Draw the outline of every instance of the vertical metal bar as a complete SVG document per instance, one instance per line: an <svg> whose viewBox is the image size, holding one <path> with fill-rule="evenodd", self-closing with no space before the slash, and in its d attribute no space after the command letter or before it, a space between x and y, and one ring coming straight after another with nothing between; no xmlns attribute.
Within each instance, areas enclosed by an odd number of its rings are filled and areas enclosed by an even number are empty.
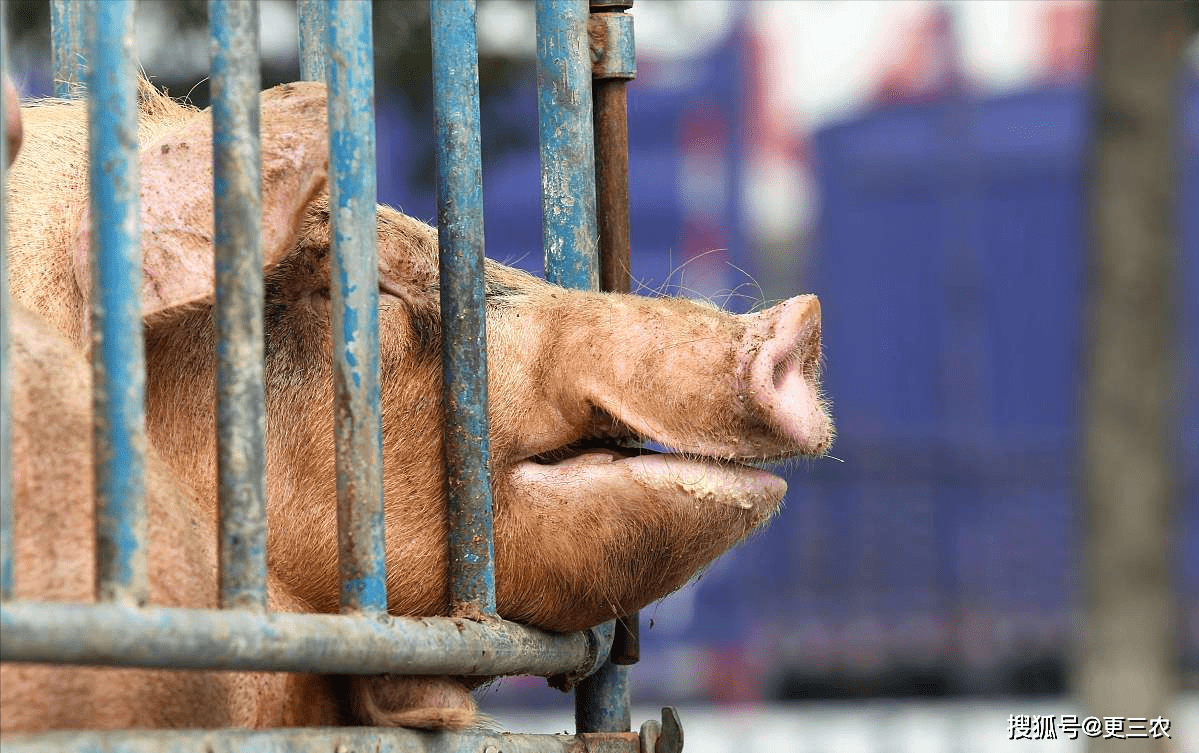
<svg viewBox="0 0 1199 753"><path fill-rule="evenodd" d="M7 62L6 14L0 11L0 127L5 127L5 133L0 135L0 599L12 598L13 592L13 537L12 468L13 452L12 433L10 348L9 335L9 301L7 263L7 192L6 188L8 160L7 107L19 107L19 102L10 101L6 84Z"/></svg>
<svg viewBox="0 0 1199 753"><path fill-rule="evenodd" d="M594 123L596 138L596 182L598 235L599 241L600 289L627 293L630 289L631 244L629 227L628 144L626 79L597 79L594 83Z"/></svg>
<svg viewBox="0 0 1199 753"><path fill-rule="evenodd" d="M589 23L590 71L594 78L595 187L602 289L629 292L630 248L628 211L627 116L625 84L635 73L632 34L632 18L621 12L631 5L631 1L592 0ZM631 729L630 692L627 665L636 661L639 653L637 635L638 615L634 613L617 622L612 653L598 672L582 681L576 691L575 703L576 727L578 732L621 732Z"/></svg>
<svg viewBox="0 0 1199 753"><path fill-rule="evenodd" d="M299 26L299 47L301 78L305 80L322 82L326 79L325 64L327 52L324 46L326 35L326 21L324 11L324 0L298 0Z"/></svg>
<svg viewBox="0 0 1199 753"><path fill-rule="evenodd" d="M536 0L539 123L542 167L543 221L546 279L566 287L596 289L598 282L594 138L587 0ZM629 728L627 669L607 661L600 671L580 683L576 693L576 731L623 731Z"/></svg>
<svg viewBox="0 0 1199 753"><path fill-rule="evenodd" d="M86 13L85 0L51 0L50 6L51 16L51 32L54 84L55 97L69 97L74 93L75 85L84 83L87 68L85 51L86 35Z"/></svg>
<svg viewBox="0 0 1199 753"><path fill-rule="evenodd" d="M632 0L590 0L592 15L589 23L592 63L596 169L597 219L599 247L600 290L629 293L631 279L628 172L627 82L635 76L635 59L633 37L633 18L623 12L632 6ZM631 665L639 660L639 614L635 612L618 619L610 658L614 664Z"/></svg>
<svg viewBox="0 0 1199 753"><path fill-rule="evenodd" d="M259 107L259 21L257 0L208 0L211 31L215 245L215 322L217 334L217 463L219 498L219 574L221 607L265 611L267 603L266 522L264 483L265 459L263 296Z"/></svg>
<svg viewBox="0 0 1199 753"><path fill-rule="evenodd" d="M373 59L371 3L326 1L327 49L336 51L326 66L330 147L330 218L333 243L332 276L332 317L335 382L335 427L342 610L346 612L385 613L386 607L379 370L378 279L376 236L376 193Z"/></svg>
<svg viewBox="0 0 1199 753"><path fill-rule="evenodd" d="M91 311L97 543L97 598L137 604L145 601L147 588L146 573L144 481L144 359L140 296L142 283L138 172L137 81L134 63L133 0L107 0L90 6L90 59L96 62L89 80L88 130L89 134L91 216Z"/></svg>
<svg viewBox="0 0 1199 753"><path fill-rule="evenodd" d="M443 364L447 490L450 529L449 544L451 613L460 615L495 614L495 597L492 498L490 482L484 280L484 245L476 16L474 0L436 0L431 3L432 47L438 175L438 204L440 287L443 339Z"/></svg>
<svg viewBox="0 0 1199 753"><path fill-rule="evenodd" d="M627 84L635 75L632 27L633 17L621 12L632 6L632 0L592 0L591 38L594 114L597 211L601 289L620 292L630 292L630 251L628 165Z"/></svg>
<svg viewBox="0 0 1199 753"><path fill-rule="evenodd" d="M592 118L591 70L587 30L588 18L587 0L536 0L538 102L543 201L543 240L547 281L571 288L596 289L598 282L596 251L594 149Z"/></svg>
<svg viewBox="0 0 1199 753"><path fill-rule="evenodd" d="M631 702L628 678L628 666L615 664L609 660L604 663L599 671L580 682L575 692L575 714L576 732L622 732L631 729Z"/></svg>

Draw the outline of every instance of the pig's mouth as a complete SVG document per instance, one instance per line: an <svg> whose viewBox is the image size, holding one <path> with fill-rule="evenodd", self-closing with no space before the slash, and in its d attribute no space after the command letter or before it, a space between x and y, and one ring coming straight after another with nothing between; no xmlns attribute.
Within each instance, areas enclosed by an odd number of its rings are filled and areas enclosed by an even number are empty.
<svg viewBox="0 0 1199 753"><path fill-rule="evenodd" d="M564 446L534 456L528 460L543 465L558 465L589 464L612 462L648 454L663 454L655 450L644 447L643 439L631 435L626 437L595 437L581 439Z"/></svg>
<svg viewBox="0 0 1199 753"><path fill-rule="evenodd" d="M786 481L773 473L746 463L770 462L775 458L764 458L741 462L691 453L666 452L642 446L653 441L634 434L586 437L519 462L514 469L514 478L521 485L591 495L603 495L624 499L650 497L654 498L717 504L743 509L772 508L780 502L787 489Z"/></svg>

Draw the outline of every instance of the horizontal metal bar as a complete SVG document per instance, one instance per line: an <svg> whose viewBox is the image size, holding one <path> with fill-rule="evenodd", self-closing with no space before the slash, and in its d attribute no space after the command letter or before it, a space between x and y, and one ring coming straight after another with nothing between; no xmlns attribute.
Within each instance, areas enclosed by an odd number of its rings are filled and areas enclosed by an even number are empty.
<svg viewBox="0 0 1199 753"><path fill-rule="evenodd" d="M599 753L638 753L640 749L639 735L631 732L619 734L555 735L510 734L482 731L471 731L431 735L427 732L398 728L375 729L369 728L319 729L238 730L183 730L98 732L60 732L37 735L5 735L4 753L79 753L102 750L108 753L264 753L268 751L288 751L292 753L333 753L337 751L373 751L377 753Z"/></svg>
<svg viewBox="0 0 1199 753"><path fill-rule="evenodd" d="M145 424L144 352L141 310L142 269L138 169L137 72L134 62L134 0L108 0L91 6L93 32L89 46L96 67L89 76L88 119L90 174L91 313L95 474L96 480L97 591L99 599L143 603L147 593L144 483Z"/></svg>
<svg viewBox="0 0 1199 753"><path fill-rule="evenodd" d="M449 553L452 614L495 614L495 595L492 496L489 469L489 427L487 411L487 358L484 289L484 237L475 0L439 0L431 5L433 70L438 179L437 184L441 321L443 330L443 367L447 506L449 511Z"/></svg>
<svg viewBox="0 0 1199 753"><path fill-rule="evenodd" d="M212 91L215 239L215 289L214 316L217 332L217 416L220 606L265 611L267 605L264 372L262 241L259 106L259 10L257 0L208 0L212 40Z"/></svg>
<svg viewBox="0 0 1199 753"><path fill-rule="evenodd" d="M342 612L386 614L387 606L380 396L379 317L376 202L377 198L371 3L327 1L325 11L327 49L337 51L326 60L330 152L329 208L332 242L331 284L335 404L335 438Z"/></svg>
<svg viewBox="0 0 1199 753"><path fill-rule="evenodd" d="M327 614L259 613L243 611L34 602L5 602L0 605L0 661L9 661L160 668L310 672L345 674L393 674L490 676L524 674L577 680L595 671L610 649L612 631L604 627L566 635L552 634L501 620L481 622L455 618L360 617Z"/></svg>

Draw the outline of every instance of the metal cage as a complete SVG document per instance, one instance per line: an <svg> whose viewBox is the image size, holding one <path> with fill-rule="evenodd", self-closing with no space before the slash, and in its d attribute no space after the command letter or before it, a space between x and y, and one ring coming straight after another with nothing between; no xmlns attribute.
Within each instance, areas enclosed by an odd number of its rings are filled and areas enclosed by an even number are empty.
<svg viewBox="0 0 1199 753"><path fill-rule="evenodd" d="M51 0L54 67L59 96L77 95L84 81L89 102L92 285L98 575L95 605L12 600L13 574L10 399L5 370L0 429L5 470L0 478L0 657L3 661L176 668L363 674L539 675L576 681L576 735L539 736L480 732L430 734L400 729L328 729L80 732L5 737L4 750L224 751L228 750L615 751L680 751L682 734L672 709L631 733L626 665L637 660L636 615L578 634L554 635L496 618L488 444L478 66L474 0L437 0L431 3L436 126L447 469L451 526L449 539L452 616L420 619L388 616L384 573L380 427L371 2L299 0L302 78L327 82L328 96L334 354L341 615L268 613L267 609L263 369L263 295L258 126L258 0L211 0L216 302L220 609L185 609L146 605L144 475L144 369L140 293L142 272L138 223L136 79L132 47L134 0ZM629 0L536 0L538 65L546 278L567 287L628 290L627 130L624 84L636 74ZM7 309L6 254L0 252L0 298Z"/></svg>

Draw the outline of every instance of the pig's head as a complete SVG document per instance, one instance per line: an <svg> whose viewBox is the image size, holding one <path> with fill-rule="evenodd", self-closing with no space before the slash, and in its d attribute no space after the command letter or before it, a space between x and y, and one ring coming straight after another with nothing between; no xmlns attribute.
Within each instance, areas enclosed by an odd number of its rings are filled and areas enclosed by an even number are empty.
<svg viewBox="0 0 1199 753"><path fill-rule="evenodd" d="M798 296L757 314L734 317L704 303L565 290L490 261L486 273L489 391L498 606L502 616L553 630L577 629L639 608L677 588L773 514L784 495L785 482L757 465L826 451L832 428L819 393L820 307L815 296ZM300 83L267 91L262 98L266 301L265 315L271 570L314 608L333 611L338 603L329 282L329 209L322 188L326 157L323 87ZM389 595L393 613L445 614L447 560L441 389L441 339L435 230L390 208L378 208L383 434ZM161 454L208 499L215 499L213 425L211 122L206 114L187 114L180 126L143 148L142 185L150 433ZM75 252L78 278L86 281L85 242ZM668 448L669 454L632 449L643 440Z"/></svg>

